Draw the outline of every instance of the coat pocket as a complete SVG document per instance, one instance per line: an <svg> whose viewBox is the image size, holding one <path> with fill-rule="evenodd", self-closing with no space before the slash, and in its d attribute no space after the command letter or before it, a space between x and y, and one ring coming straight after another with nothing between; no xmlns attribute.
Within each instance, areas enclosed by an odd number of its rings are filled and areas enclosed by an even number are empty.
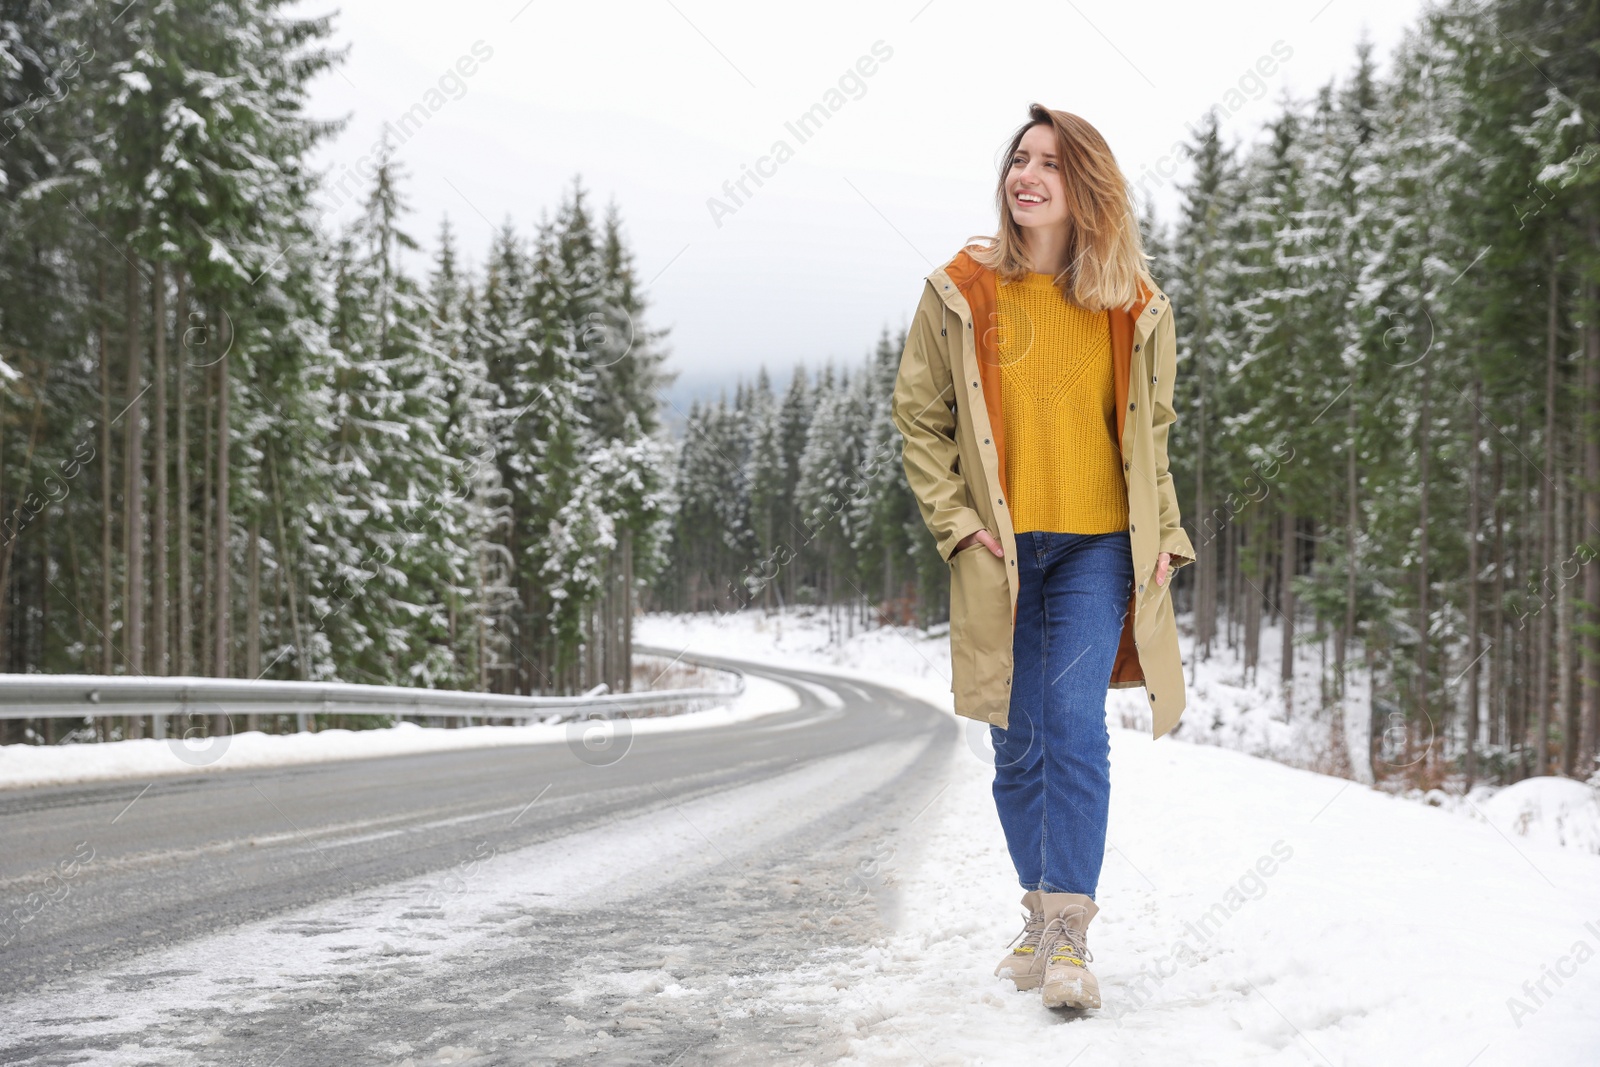
<svg viewBox="0 0 1600 1067"><path fill-rule="evenodd" d="M1136 628L1141 665L1145 677L1144 684L1153 708L1158 700L1162 714L1176 714L1186 705L1186 688L1174 608L1170 594L1147 605L1141 612L1146 625Z"/></svg>
<svg viewBox="0 0 1600 1067"><path fill-rule="evenodd" d="M957 552L951 557L950 594L951 683L957 713L987 718L997 713L1003 715L1009 704L1009 682L1011 670L1012 609L1005 562L979 543Z"/></svg>

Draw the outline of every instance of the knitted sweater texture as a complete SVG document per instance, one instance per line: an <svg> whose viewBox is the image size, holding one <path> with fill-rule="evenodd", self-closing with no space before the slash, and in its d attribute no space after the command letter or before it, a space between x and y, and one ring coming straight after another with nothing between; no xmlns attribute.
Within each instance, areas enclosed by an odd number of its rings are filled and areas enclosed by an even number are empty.
<svg viewBox="0 0 1600 1067"><path fill-rule="evenodd" d="M1108 312L1086 310L1067 301L1048 274L1031 273L1021 280L996 286L997 350L1001 363L1007 492L1015 530L1090 534L1127 530L1129 523L1127 493L1116 429L1112 352Z"/></svg>

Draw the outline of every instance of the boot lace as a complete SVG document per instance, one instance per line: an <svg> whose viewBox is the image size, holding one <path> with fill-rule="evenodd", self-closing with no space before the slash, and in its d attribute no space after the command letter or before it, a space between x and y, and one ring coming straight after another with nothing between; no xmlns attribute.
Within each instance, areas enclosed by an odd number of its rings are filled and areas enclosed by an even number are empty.
<svg viewBox="0 0 1600 1067"><path fill-rule="evenodd" d="M1016 946L1013 951L1020 954L1032 954L1037 953L1046 924L1042 912L1034 912L1025 916L1025 925L1006 947Z"/></svg>
<svg viewBox="0 0 1600 1067"><path fill-rule="evenodd" d="M1087 947L1085 933L1067 922L1065 916L1057 916L1048 922L1041 933L1041 941L1048 945L1047 963L1065 962L1083 968L1095 958Z"/></svg>

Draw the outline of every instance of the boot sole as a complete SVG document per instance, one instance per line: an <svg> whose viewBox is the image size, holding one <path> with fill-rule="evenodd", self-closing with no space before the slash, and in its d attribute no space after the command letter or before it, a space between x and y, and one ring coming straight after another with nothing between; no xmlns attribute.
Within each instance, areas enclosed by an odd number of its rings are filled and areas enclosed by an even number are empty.
<svg viewBox="0 0 1600 1067"><path fill-rule="evenodd" d="M1066 984L1061 987L1044 989L1041 996L1044 1006L1051 1008L1094 1009L1101 1007L1101 1001L1098 995L1084 989L1074 990Z"/></svg>
<svg viewBox="0 0 1600 1067"><path fill-rule="evenodd" d="M1070 997L1055 998L1047 996L1042 996L1043 1004L1048 1008L1077 1009L1081 1010L1092 1009L1099 1009L1102 1005L1098 999L1077 1001Z"/></svg>

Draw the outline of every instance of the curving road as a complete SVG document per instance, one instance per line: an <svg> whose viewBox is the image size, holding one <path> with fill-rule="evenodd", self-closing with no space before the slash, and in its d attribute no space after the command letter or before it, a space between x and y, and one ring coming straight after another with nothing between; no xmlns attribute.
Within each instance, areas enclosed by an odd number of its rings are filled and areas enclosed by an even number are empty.
<svg viewBox="0 0 1600 1067"><path fill-rule="evenodd" d="M822 1063L844 1049L838 1024L785 999L780 976L884 934L894 916L894 869L908 857L907 827L939 794L959 732L953 718L891 689L812 673L698 656L794 687L800 707L727 728L612 737L608 744L540 744L0 793L0 907L0 1064L294 1065Z"/></svg>

